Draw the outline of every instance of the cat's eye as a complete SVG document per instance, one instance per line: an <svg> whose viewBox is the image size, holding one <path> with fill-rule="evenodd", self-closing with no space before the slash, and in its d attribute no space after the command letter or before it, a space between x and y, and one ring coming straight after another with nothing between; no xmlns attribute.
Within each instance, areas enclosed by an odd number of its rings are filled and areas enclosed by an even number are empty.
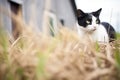
<svg viewBox="0 0 120 80"><path fill-rule="evenodd" d="M99 22L99 20L96 20L97 25Z"/></svg>
<svg viewBox="0 0 120 80"><path fill-rule="evenodd" d="M90 21L87 20L86 23L89 24L90 24Z"/></svg>

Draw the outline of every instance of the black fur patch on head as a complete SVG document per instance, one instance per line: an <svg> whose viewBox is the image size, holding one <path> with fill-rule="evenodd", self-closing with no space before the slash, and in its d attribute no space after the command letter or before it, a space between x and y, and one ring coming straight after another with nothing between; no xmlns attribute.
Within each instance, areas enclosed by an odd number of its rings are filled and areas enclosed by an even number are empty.
<svg viewBox="0 0 120 80"><path fill-rule="evenodd" d="M92 19L92 16L90 14L86 13L85 14L82 10L78 9L77 12L77 16L78 24L83 27L86 27L87 25L86 20L89 19L91 23Z"/></svg>
<svg viewBox="0 0 120 80"><path fill-rule="evenodd" d="M100 21L99 16L102 9L100 7L100 9L94 12L88 13L84 13L82 10L78 9L77 12L77 16L78 24L83 27L84 27L84 28L88 26L88 25L91 25L92 21L92 14L95 18L96 16L97 21L96 19L96 24L100 24ZM89 24L87 22L85 21L89 21Z"/></svg>
<svg viewBox="0 0 120 80"><path fill-rule="evenodd" d="M81 26L86 27L86 26L91 24L92 22L92 16L89 14L85 14L85 16L79 17L78 18L78 24ZM89 24L85 22L87 21L91 22Z"/></svg>
<svg viewBox="0 0 120 80"><path fill-rule="evenodd" d="M100 9L94 12L91 13L94 15L94 16L99 18L102 8L100 8Z"/></svg>

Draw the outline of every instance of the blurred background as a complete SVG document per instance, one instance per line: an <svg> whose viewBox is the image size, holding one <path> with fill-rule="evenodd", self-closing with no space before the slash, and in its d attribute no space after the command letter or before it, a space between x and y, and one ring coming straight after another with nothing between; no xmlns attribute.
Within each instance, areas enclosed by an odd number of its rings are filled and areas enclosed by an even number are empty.
<svg viewBox="0 0 120 80"><path fill-rule="evenodd" d="M36 30L37 31L47 31L52 35L54 35L50 28L47 26L53 27L51 28L55 31L57 31L57 29L59 25L66 26L70 28L74 28L75 22L76 22L76 18L75 14L76 8L75 1L73 0L0 0L0 17L1 21L3 24L5 28L9 33L13 33L16 29L17 26L15 21L9 17L5 14L7 13L11 14L12 13L15 15L19 16L25 23L26 24L34 26L34 27Z"/></svg>

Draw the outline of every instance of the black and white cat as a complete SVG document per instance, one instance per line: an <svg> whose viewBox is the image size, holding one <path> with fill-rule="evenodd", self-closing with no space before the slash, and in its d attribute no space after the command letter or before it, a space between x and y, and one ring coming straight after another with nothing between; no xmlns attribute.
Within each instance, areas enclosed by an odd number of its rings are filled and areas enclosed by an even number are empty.
<svg viewBox="0 0 120 80"><path fill-rule="evenodd" d="M84 36L88 35L91 39L95 41L108 43L114 40L116 37L115 33L116 33L114 29L109 23L105 22L100 22L99 15L100 17L100 13L102 9L101 7L100 9L94 12L88 13L86 13L79 9L77 11L77 21L78 19L77 26L78 33L82 39L83 37L84 39Z"/></svg>

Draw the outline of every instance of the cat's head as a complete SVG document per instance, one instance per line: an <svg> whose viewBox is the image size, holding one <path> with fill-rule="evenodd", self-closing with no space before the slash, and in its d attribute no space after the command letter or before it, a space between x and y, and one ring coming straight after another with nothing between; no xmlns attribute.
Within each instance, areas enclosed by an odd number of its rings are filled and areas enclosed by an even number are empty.
<svg viewBox="0 0 120 80"><path fill-rule="evenodd" d="M96 30L100 23L100 18L99 20L100 13L102 9L101 7L99 10L89 13L86 13L79 9L77 11L77 15L78 25L84 29L88 31L92 32Z"/></svg>

